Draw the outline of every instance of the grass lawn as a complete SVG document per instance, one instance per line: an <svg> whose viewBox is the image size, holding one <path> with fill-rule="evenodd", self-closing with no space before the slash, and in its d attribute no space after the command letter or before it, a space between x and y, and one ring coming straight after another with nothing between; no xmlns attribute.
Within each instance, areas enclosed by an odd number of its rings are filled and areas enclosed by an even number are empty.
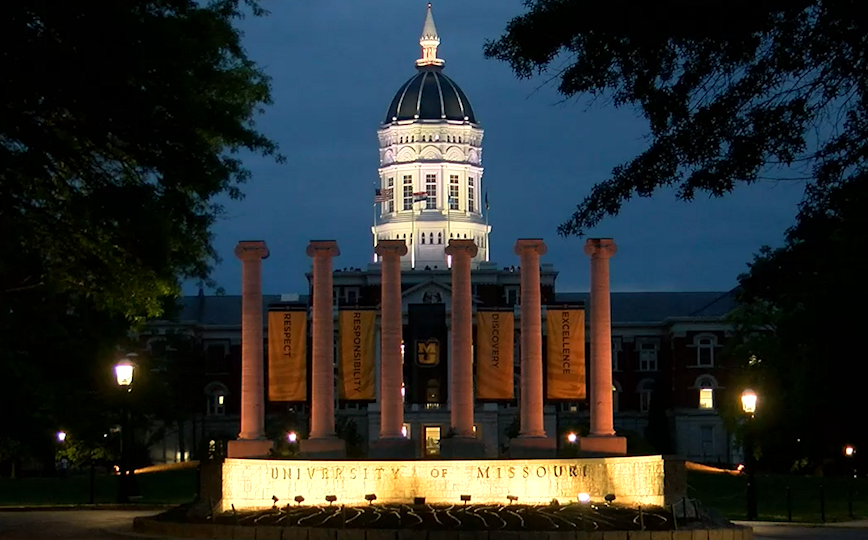
<svg viewBox="0 0 868 540"><path fill-rule="evenodd" d="M0 506L35 505L58 505L85 504L89 502L90 485L88 472L71 474L64 478L55 477L14 479L0 478ZM197 493L197 471L193 469L182 469L135 475L142 498L136 502L144 504L179 504L192 501ZM95 484L95 503L116 503L118 489L118 477L97 473Z"/></svg>
<svg viewBox="0 0 868 540"><path fill-rule="evenodd" d="M788 520L787 503L787 487L790 489L793 522L821 522L821 499L825 499L825 521L849 521L848 502L848 490L852 490L854 519L868 519L868 478L855 479L846 477L812 477L789 475L758 475L756 480L758 507L758 519L766 521L784 521ZM688 475L688 496L699 500L705 507L710 508L730 519L746 519L746 477L690 471Z"/></svg>

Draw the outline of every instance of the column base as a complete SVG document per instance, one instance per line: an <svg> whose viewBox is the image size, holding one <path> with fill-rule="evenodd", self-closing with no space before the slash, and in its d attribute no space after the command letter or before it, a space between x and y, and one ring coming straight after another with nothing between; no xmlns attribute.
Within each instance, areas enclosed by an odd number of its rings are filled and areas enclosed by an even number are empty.
<svg viewBox="0 0 868 540"><path fill-rule="evenodd" d="M483 441L474 437L450 437L441 439L440 444L440 449L441 457L445 459L486 459L485 445Z"/></svg>
<svg viewBox="0 0 868 540"><path fill-rule="evenodd" d="M408 460L416 458L414 441L403 437L398 438L376 439L371 441L369 447L369 458L379 460Z"/></svg>
<svg viewBox="0 0 868 540"><path fill-rule="evenodd" d="M625 437L613 436L592 436L582 437L579 440L579 448L582 452L608 456L615 455L627 455L627 442Z"/></svg>
<svg viewBox="0 0 868 540"><path fill-rule="evenodd" d="M346 445L345 441L335 436L327 437L304 439L299 441L299 451L300 457L308 459L346 459Z"/></svg>
<svg viewBox="0 0 868 540"><path fill-rule="evenodd" d="M232 458L260 458L269 457L270 453L273 448L274 442L268 439L241 439L228 442L227 451L227 457Z"/></svg>
<svg viewBox="0 0 868 540"><path fill-rule="evenodd" d="M555 439L551 437L541 436L543 437L519 437L510 439L509 453L509 457L515 459L548 459L556 457L557 443Z"/></svg>

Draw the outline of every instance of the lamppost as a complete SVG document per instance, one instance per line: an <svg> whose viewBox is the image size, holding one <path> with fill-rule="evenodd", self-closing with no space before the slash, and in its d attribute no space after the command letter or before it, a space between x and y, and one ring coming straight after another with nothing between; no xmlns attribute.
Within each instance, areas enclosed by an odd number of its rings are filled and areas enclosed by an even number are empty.
<svg viewBox="0 0 868 540"><path fill-rule="evenodd" d="M754 434L753 421L757 405L757 396L755 392L750 389L745 389L741 395L742 408L746 416L744 443L745 461L745 467L747 470L748 481L747 490L747 520L757 520L757 503L755 473L754 444Z"/></svg>
<svg viewBox="0 0 868 540"><path fill-rule="evenodd" d="M133 378L136 365L129 359L137 355L129 353L126 358L119 361L114 367L115 380L123 393L121 408L122 423L121 428L121 453L118 492L118 503L125 503L129 502L131 488L133 481L133 469L131 465L130 454L132 443L132 438L129 433L129 411L127 406L128 396L132 389Z"/></svg>

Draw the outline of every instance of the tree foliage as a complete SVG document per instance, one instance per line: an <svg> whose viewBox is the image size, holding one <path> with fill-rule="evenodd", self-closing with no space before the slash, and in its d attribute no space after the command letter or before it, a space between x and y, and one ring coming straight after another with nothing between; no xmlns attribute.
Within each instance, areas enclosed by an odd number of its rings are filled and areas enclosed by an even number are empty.
<svg viewBox="0 0 868 540"><path fill-rule="evenodd" d="M0 307L15 301L29 290L50 284L60 292L88 298L97 308L134 319L160 314L160 298L178 291L179 278L206 278L216 255L211 245L210 227L221 211L216 196L240 197L239 185L249 177L238 152L244 151L276 156L276 145L254 128L252 119L270 99L268 77L245 55L234 20L241 15L237 1L143 0L120 2L13 0L0 7L0 69L4 77L0 105L0 250Z"/></svg>
<svg viewBox="0 0 868 540"><path fill-rule="evenodd" d="M217 256L212 246L211 226L223 210L218 201L241 196L240 187L250 176L241 158L256 153L282 160L274 143L254 127L254 119L270 101L269 77L245 54L236 22L246 13L263 14L255 0L170 0L88 1L9 0L0 5L0 288L0 402L6 412L0 420L0 460L45 450L57 428L79 434L91 424L101 430L107 412L106 377L131 326L160 314L179 292L182 279L197 278L206 281Z"/></svg>
<svg viewBox="0 0 868 540"><path fill-rule="evenodd" d="M787 232L785 245L777 249L764 248L756 257L747 273L740 277L739 307L733 318L741 338L735 350L736 356L744 359L740 376L762 396L762 408L757 416L765 455L774 457L783 466L800 468L824 466L829 458L840 457L843 446L868 447L868 440L859 420L868 414L868 406L863 398L862 356L858 344L865 323L859 314L868 299L863 278L868 274L868 260L863 256L868 248L868 214L863 210L868 202L868 176L864 172L846 184L829 189L820 204L804 206L796 224Z"/></svg>
<svg viewBox="0 0 868 540"><path fill-rule="evenodd" d="M557 82L557 90L567 98L582 96L610 99L616 106L637 108L650 124L649 145L644 152L613 170L610 178L599 181L559 230L562 235L580 235L607 216L617 214L624 203L635 195L646 197L663 187L675 187L679 199L692 200L699 192L721 197L740 184L771 178L800 178L807 181L806 201L813 205L837 185L855 180L864 170L868 147L868 8L858 0L782 0L703 2L676 0L592 3L580 0L527 0L527 12L511 20L501 38L486 43L485 56L508 62L518 77L528 78L545 73Z"/></svg>

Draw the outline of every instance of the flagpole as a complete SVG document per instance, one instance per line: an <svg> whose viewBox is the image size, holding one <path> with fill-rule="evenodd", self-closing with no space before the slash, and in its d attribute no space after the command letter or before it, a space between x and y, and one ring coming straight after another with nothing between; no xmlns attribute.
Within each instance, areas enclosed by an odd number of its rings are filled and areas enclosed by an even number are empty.
<svg viewBox="0 0 868 540"><path fill-rule="evenodd" d="M415 244L414 240L415 230L415 212L416 196L414 191L412 198L411 213L411 233L410 238L411 260L411 269L415 269Z"/></svg>
<svg viewBox="0 0 868 540"><path fill-rule="evenodd" d="M489 244L490 246L489 237L489 207L487 193L487 188L484 195L485 215L486 233L485 237L486 243L486 262L490 262L490 251Z"/></svg>

